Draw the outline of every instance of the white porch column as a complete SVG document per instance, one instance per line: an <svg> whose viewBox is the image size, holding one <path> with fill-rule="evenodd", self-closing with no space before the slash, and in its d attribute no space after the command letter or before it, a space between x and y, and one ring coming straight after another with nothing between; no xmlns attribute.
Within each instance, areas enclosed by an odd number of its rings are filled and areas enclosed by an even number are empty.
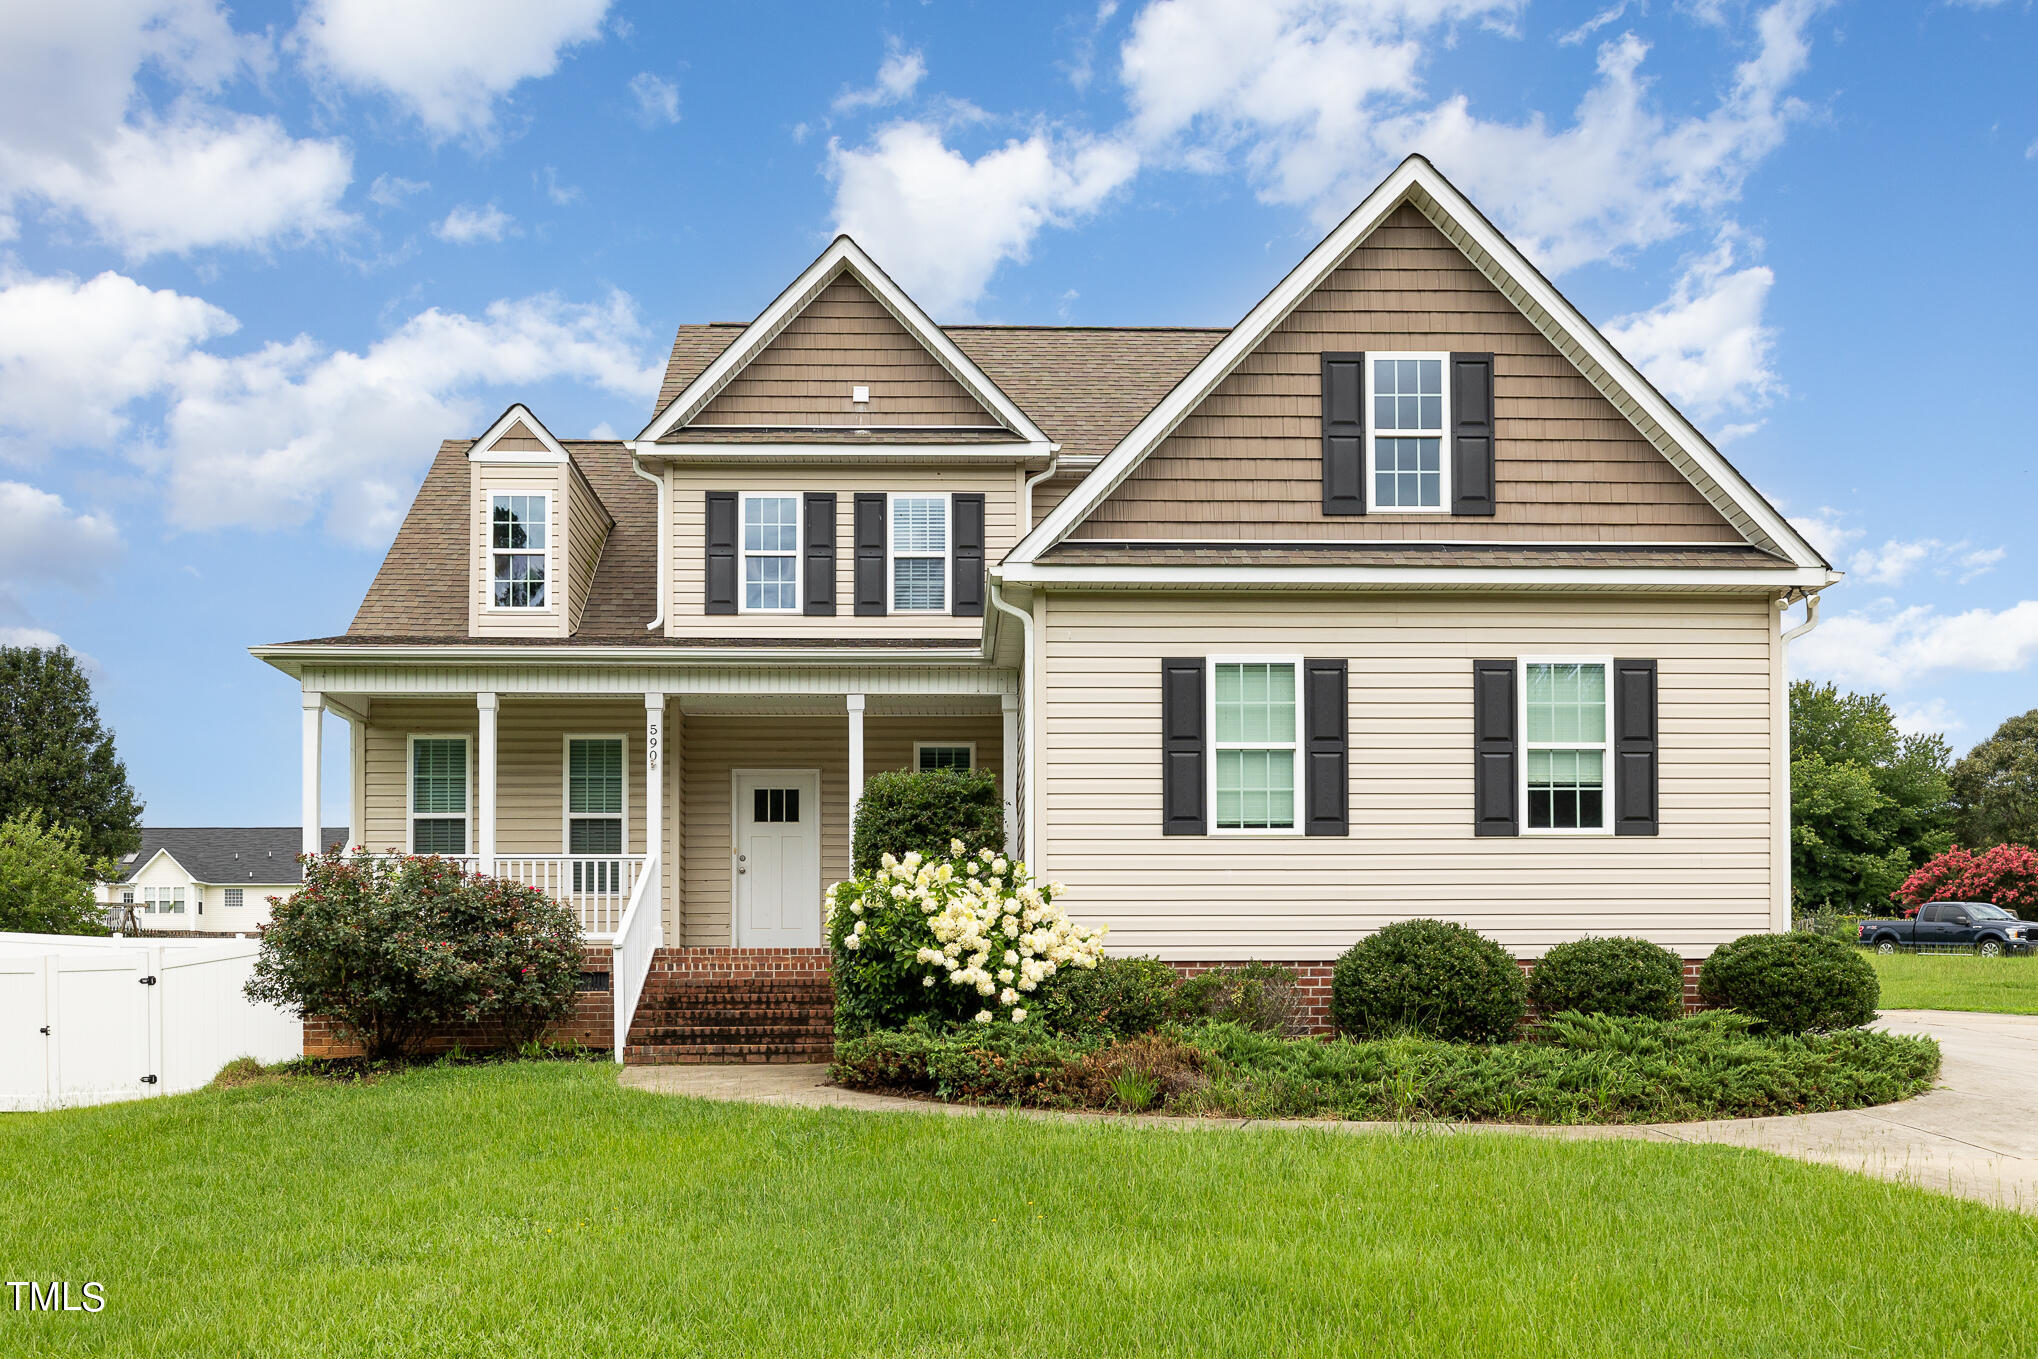
<svg viewBox="0 0 2038 1359"><path fill-rule="evenodd" d="M1012 694L1001 695L1002 724L1000 761L1001 794L1004 812L1004 830L1007 853L1016 858L1023 856L1024 848L1019 840L1017 793L1017 766L1019 758L1019 698Z"/></svg>
<svg viewBox="0 0 2038 1359"><path fill-rule="evenodd" d="M315 856L321 852L322 728L324 701L322 693L304 690L301 695L302 747L301 787L302 853Z"/></svg>
<svg viewBox="0 0 2038 1359"><path fill-rule="evenodd" d="M363 717L349 718L350 756L350 814L348 847L366 844L366 756L367 720Z"/></svg>
<svg viewBox="0 0 2038 1359"><path fill-rule="evenodd" d="M645 855L657 855L661 862L665 842L663 808L663 782L662 775L664 694L648 692L643 695L646 713L644 747L646 775L645 828L646 844L639 849Z"/></svg>
<svg viewBox="0 0 2038 1359"><path fill-rule="evenodd" d="M864 780L864 728L865 694L853 693L846 696L848 723L848 775L850 806L850 820L853 838L856 813L862 796Z"/></svg>
<svg viewBox="0 0 2038 1359"><path fill-rule="evenodd" d="M495 868L497 817L497 725L498 695L493 692L479 692L476 696L478 715L477 759L478 801L478 872L492 876Z"/></svg>

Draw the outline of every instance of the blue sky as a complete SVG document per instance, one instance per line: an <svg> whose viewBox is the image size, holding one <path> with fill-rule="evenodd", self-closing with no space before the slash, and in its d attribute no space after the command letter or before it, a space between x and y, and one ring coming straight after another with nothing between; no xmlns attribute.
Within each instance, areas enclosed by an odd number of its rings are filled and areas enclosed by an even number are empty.
<svg viewBox="0 0 2038 1359"><path fill-rule="evenodd" d="M206 0L103 0L0 12L0 640L67 643L85 656L152 824L287 823L296 819L296 706L289 681L246 655L246 645L343 631L438 441L477 433L512 398L568 436L640 428L676 322L749 318L840 229L848 229L941 320L1231 324L1408 150L1428 152L1847 571L1794 670L1889 694L1907 724L1967 745L2038 701L2032 429L2038 150L2034 17L2023 0L1902 6L1708 1L1560 5L1501 0L1156 0L1080 5L644 5L591 0L344 0L224 9ZM328 804L342 818L341 759L331 759Z"/></svg>

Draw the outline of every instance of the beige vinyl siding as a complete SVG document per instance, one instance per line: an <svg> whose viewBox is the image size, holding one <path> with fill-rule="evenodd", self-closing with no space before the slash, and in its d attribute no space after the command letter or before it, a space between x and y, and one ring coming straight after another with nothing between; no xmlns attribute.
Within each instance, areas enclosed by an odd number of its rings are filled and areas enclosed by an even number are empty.
<svg viewBox="0 0 2038 1359"><path fill-rule="evenodd" d="M359 841L374 853L407 852L410 845L408 826L409 735L465 736L469 742L468 845L472 853L478 842L478 752L473 744L478 728L478 715L473 699L411 699L379 698L374 702L365 739L365 830ZM503 713L498 711L498 741L500 746Z"/></svg>
<svg viewBox="0 0 2038 1359"><path fill-rule="evenodd" d="M1694 957L1744 933L1770 928L1785 869L1773 821L1779 799L1772 610L1767 599L1485 597L1210 597L1052 594L1045 609L1043 834L1048 872L1071 888L1068 905L1079 917L1111 923L1114 949L1177 958L1328 959L1383 923L1432 915L1476 926L1525 956L1584 934L1638 934ZM1349 661L1350 837L1160 835L1160 658L1229 653L1343 657ZM1471 661L1536 654L1654 658L1659 662L1660 834L1655 837L1472 836Z"/></svg>
<svg viewBox="0 0 2038 1359"><path fill-rule="evenodd" d="M469 634L484 637L555 637L567 635L564 580L570 559L561 533L568 513L565 483L571 478L564 464L525 465L470 463L472 504L470 542L471 577ZM499 610L492 608L492 555L491 524L492 496L498 493L527 494L549 492L547 604L542 610Z"/></svg>
<svg viewBox="0 0 2038 1359"><path fill-rule="evenodd" d="M1224 540L1415 539L1570 541L1739 542L1741 536L1443 235L1410 205L1398 209L1266 338L1074 532L1076 538ZM1491 351L1495 357L1495 473L1499 512L1488 518L1406 514L1325 517L1321 511L1321 354L1354 351Z"/></svg>
<svg viewBox="0 0 2038 1359"><path fill-rule="evenodd" d="M689 426L914 425L997 427L997 421L860 282L846 274L837 277L712 399ZM854 384L871 387L871 400L861 409L850 401Z"/></svg>
<svg viewBox="0 0 2038 1359"><path fill-rule="evenodd" d="M681 466L670 469L668 502L672 519L672 590L666 635L849 637L884 633L915 637L978 637L982 619L917 613L861 617L854 612L854 499L856 492L950 492L985 494L987 563L996 563L1017 541L1017 482L1010 469L820 468L772 470L724 467L705 468ZM705 612L705 527L707 491L798 493L831 491L836 494L836 615L810 617L800 613L751 613L712 616Z"/></svg>
<svg viewBox="0 0 2038 1359"><path fill-rule="evenodd" d="M568 489L568 513L564 529L564 540L567 545L565 580L557 583L564 589L568 603L567 628L569 634L579 629L597 567L610 527L609 516L584 477L567 468L563 477Z"/></svg>
<svg viewBox="0 0 2038 1359"><path fill-rule="evenodd" d="M687 808L681 834L684 847L684 903L679 940L688 946L728 946L731 942L733 773L739 769L819 769L821 777L821 888L848 876L850 844L848 797L847 717L738 717L697 714L688 717L681 796ZM997 771L1001 759L999 715L869 716L865 718L865 773L910 767L914 741L976 742L978 767Z"/></svg>

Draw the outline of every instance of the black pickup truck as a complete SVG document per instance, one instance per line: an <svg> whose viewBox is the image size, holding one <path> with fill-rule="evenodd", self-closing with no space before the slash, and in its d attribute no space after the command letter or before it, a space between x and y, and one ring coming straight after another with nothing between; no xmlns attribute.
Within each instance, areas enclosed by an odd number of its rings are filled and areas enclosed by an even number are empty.
<svg viewBox="0 0 2038 1359"><path fill-rule="evenodd" d="M1901 950L1936 948L1964 948L1985 956L2028 952L2038 940L2038 925L2028 925L2008 911L1989 903L1941 902L1923 905L1912 920L1864 919L1859 924L1858 943L1873 947L1878 953L1894 953Z"/></svg>

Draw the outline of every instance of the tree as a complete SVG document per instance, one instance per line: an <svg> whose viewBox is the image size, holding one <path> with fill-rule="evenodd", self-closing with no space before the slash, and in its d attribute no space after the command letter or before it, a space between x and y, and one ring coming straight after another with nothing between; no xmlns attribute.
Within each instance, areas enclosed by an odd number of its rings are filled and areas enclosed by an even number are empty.
<svg viewBox="0 0 2038 1359"><path fill-rule="evenodd" d="M87 677L68 648L0 647L0 820L38 810L49 823L77 831L81 851L93 860L110 860L139 849L142 804L136 798L110 733L101 723Z"/></svg>
<svg viewBox="0 0 2038 1359"><path fill-rule="evenodd" d="M94 895L94 883L112 877L111 863L95 863L81 850L78 830L46 825L40 813L32 810L0 822L0 930L50 934L107 935Z"/></svg>
<svg viewBox="0 0 2038 1359"><path fill-rule="evenodd" d="M1949 847L1952 810L1948 771L1950 752L1943 735L1900 735L1882 695L1841 694L1834 686L1799 681L1790 686L1793 904L1804 909L1824 903L1882 906L1918 864Z"/></svg>
<svg viewBox="0 0 2038 1359"><path fill-rule="evenodd" d="M1989 739L1978 744L1952 768L1951 785L1956 809L1956 829L1963 844L1982 846L2008 843L2038 845L2038 708L2005 721Z"/></svg>
<svg viewBox="0 0 2038 1359"><path fill-rule="evenodd" d="M2010 911L2027 920L2038 920L2038 852L2024 846L2003 844L1977 854L1957 845L1928 861L1902 884L1893 898L1900 905L1913 909L1933 901L1988 902Z"/></svg>

